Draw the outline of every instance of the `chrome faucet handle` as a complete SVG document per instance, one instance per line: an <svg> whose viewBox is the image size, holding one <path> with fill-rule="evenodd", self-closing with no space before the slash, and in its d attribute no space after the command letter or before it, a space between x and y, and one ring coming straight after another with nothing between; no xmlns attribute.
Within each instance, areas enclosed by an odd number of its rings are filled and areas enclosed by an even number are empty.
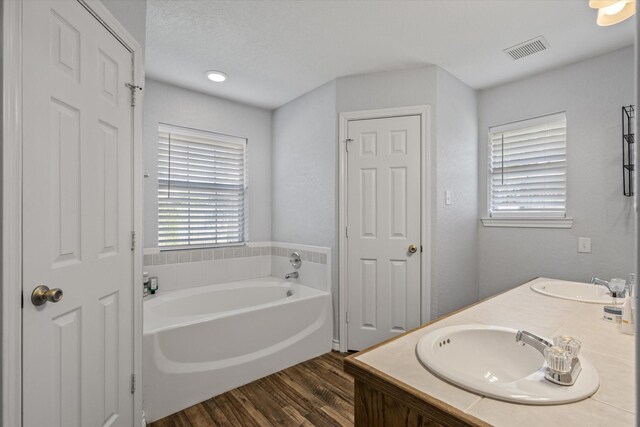
<svg viewBox="0 0 640 427"><path fill-rule="evenodd" d="M567 351L557 346L545 348L544 353L547 368L545 374L545 379L553 383L564 386L570 386L574 384L582 370L580 361L578 357L572 357L571 351Z"/></svg>
<svg viewBox="0 0 640 427"><path fill-rule="evenodd" d="M560 347L555 346L545 348L544 353L545 359L547 363L549 369L554 372L560 374L565 374L571 372L571 366L573 358L572 359L571 354Z"/></svg>
<svg viewBox="0 0 640 427"><path fill-rule="evenodd" d="M580 352L582 342L570 336L557 336L553 338L554 346L558 347L567 352L572 358L577 358Z"/></svg>

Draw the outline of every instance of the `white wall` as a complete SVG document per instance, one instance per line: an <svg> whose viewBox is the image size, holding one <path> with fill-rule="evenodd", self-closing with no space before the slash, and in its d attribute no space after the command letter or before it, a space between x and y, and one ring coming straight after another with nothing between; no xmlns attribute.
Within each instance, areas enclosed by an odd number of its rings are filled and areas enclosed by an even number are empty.
<svg viewBox="0 0 640 427"><path fill-rule="evenodd" d="M436 166L437 176L433 191L436 212L434 220L435 228L433 232L431 314L433 319L478 301L478 279L477 275L478 249L477 213L478 171L477 167L478 149L477 92L441 68L437 68L436 139ZM445 205L445 190L451 191L451 205Z"/></svg>
<svg viewBox="0 0 640 427"><path fill-rule="evenodd" d="M272 233L274 241L299 243L308 245L330 247L333 258L333 265L337 265L337 227L336 166L337 162L336 129L336 83L332 81L300 97L273 111L272 156ZM334 314L338 313L338 293L337 269L333 269L332 292L334 301ZM337 330L338 322L334 320L334 329Z"/></svg>
<svg viewBox="0 0 640 427"><path fill-rule="evenodd" d="M593 276L608 278L615 277L627 278L629 273L635 271L634 220L633 198L622 196L621 141L621 106L635 103L634 86L634 49L631 47L481 92L479 99L479 216L487 216L486 184L487 174L487 133L490 126L566 110L567 120L567 144L568 176L567 214L575 220L572 229L518 229L479 227L479 262L480 298L485 297L513 287L537 276L584 281ZM577 237L592 237L592 254L577 253Z"/></svg>
<svg viewBox="0 0 640 427"><path fill-rule="evenodd" d="M147 0L100 0L104 5L135 39L144 49L146 37L146 16Z"/></svg>
<svg viewBox="0 0 640 427"><path fill-rule="evenodd" d="M144 170L149 176L144 183L144 243L146 248L157 247L157 169L158 123L164 123L227 134L248 139L248 230L250 241L271 241L271 111L245 105L148 79L145 84L143 117L144 151Z"/></svg>

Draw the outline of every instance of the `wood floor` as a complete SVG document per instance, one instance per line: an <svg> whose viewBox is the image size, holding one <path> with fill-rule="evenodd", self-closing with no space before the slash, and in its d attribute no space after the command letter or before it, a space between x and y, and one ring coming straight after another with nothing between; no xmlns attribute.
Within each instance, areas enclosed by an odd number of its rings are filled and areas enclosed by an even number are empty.
<svg viewBox="0 0 640 427"><path fill-rule="evenodd" d="M354 389L352 377L343 371L343 360L346 355L332 352L286 369L193 406L182 411L152 423L149 427L167 427L250 426L353 426L353 397Z"/></svg>

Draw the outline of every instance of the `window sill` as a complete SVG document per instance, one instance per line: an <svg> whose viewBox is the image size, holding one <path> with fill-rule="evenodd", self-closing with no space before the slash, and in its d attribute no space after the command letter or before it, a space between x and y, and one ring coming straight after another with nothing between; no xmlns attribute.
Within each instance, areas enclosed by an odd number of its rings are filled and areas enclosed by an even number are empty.
<svg viewBox="0 0 640 427"><path fill-rule="evenodd" d="M573 218L488 218L480 218L484 227L499 227L522 228L545 228L568 229L572 228L573 222Z"/></svg>

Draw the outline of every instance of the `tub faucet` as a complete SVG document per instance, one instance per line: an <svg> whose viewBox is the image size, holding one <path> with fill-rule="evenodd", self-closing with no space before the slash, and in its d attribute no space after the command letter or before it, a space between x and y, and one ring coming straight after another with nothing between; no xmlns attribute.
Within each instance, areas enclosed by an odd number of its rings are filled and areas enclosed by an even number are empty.
<svg viewBox="0 0 640 427"><path fill-rule="evenodd" d="M289 273L285 275L285 279L289 279L294 278L294 279L299 277L299 275L297 271L296 271Z"/></svg>
<svg viewBox="0 0 640 427"><path fill-rule="evenodd" d="M516 335L516 342L530 345L544 356L544 349L548 347L552 347L554 345L546 340L536 335L526 331L519 330Z"/></svg>
<svg viewBox="0 0 640 427"><path fill-rule="evenodd" d="M604 280L596 277L592 277L591 279L591 283L597 285L605 286L609 291L612 297L615 298L624 298L626 295L625 290L619 291L614 291L611 289L610 282Z"/></svg>

